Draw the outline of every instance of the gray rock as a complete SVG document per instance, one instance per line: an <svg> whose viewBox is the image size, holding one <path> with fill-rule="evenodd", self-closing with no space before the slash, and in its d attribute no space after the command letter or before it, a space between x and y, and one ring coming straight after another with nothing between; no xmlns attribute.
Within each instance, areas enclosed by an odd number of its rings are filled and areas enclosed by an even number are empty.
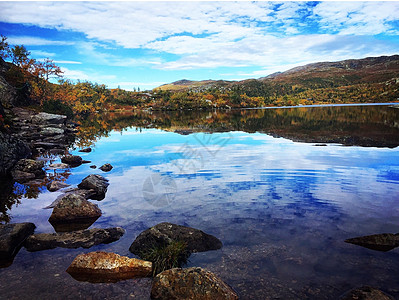
<svg viewBox="0 0 399 300"><path fill-rule="evenodd" d="M187 251L192 252L200 252L219 249L222 247L222 242L214 236L207 234L200 230L189 227L174 224L165 222L156 225L142 232L131 245L129 249L131 252L139 256L155 246L161 247L171 243L173 241L180 241L187 244Z"/></svg>
<svg viewBox="0 0 399 300"><path fill-rule="evenodd" d="M98 168L101 170L105 172L108 172L112 170L113 166L111 164L107 163L108 164L105 164Z"/></svg>
<svg viewBox="0 0 399 300"><path fill-rule="evenodd" d="M84 178L80 184L78 186L79 189L94 190L96 194L95 195L90 197L90 199L100 200L104 199L105 195L106 192L109 185L108 180L102 176L101 175L91 174Z"/></svg>
<svg viewBox="0 0 399 300"><path fill-rule="evenodd" d="M11 174L14 179L15 180L19 182L24 182L31 179L38 178L42 178L45 176L45 172L43 169L44 165L44 161L37 161L30 159L20 159L14 167L11 172Z"/></svg>
<svg viewBox="0 0 399 300"><path fill-rule="evenodd" d="M32 116L31 121L32 123L39 124L65 124L67 117L63 115L52 114L43 112L39 113L39 114Z"/></svg>
<svg viewBox="0 0 399 300"><path fill-rule="evenodd" d="M62 163L65 163L71 166L72 167L76 167L81 165L82 163L82 158L80 156L70 155L66 155L61 158Z"/></svg>
<svg viewBox="0 0 399 300"><path fill-rule="evenodd" d="M49 185L48 183L47 188L50 192L53 192L66 187L70 186L70 185L63 182L57 181L56 180L52 181Z"/></svg>
<svg viewBox="0 0 399 300"><path fill-rule="evenodd" d="M82 196L75 194L69 194L59 201L54 208L49 220L50 224L67 223L74 223L89 222L96 219L102 215L101 211L98 206L88 201Z"/></svg>
<svg viewBox="0 0 399 300"><path fill-rule="evenodd" d="M357 288L350 291L343 295L340 299L341 300L393 300L394 298L377 289L367 286L362 286L364 287Z"/></svg>
<svg viewBox="0 0 399 300"><path fill-rule="evenodd" d="M24 246L29 251L37 251L49 249L53 249L58 247L67 248L89 248L95 245L106 244L119 240L125 232L124 228L117 227L103 229L95 228L70 232L58 233L44 233L31 235L25 242Z"/></svg>
<svg viewBox="0 0 399 300"><path fill-rule="evenodd" d="M21 159L29 157L31 155L31 151L27 143L17 138L4 133L0 132L0 176L8 174L16 163Z"/></svg>
<svg viewBox="0 0 399 300"><path fill-rule="evenodd" d="M50 136L63 135L65 131L65 130L61 128L47 127L41 129L40 134L46 136ZM64 137L62 136L58 139L62 139Z"/></svg>
<svg viewBox="0 0 399 300"><path fill-rule="evenodd" d="M59 196L49 205L43 208L46 209L53 208L63 199L68 197L66 196L72 195L72 194L84 197L85 199L89 199L91 197L96 195L96 192L93 190L84 190L76 188L74 189L66 190L65 193Z"/></svg>
<svg viewBox="0 0 399 300"><path fill-rule="evenodd" d="M33 223L16 223L14 224L8 224L4 225L0 224L0 258L1 260L5 259L9 259L15 255L26 238L34 232L35 226Z"/></svg>
<svg viewBox="0 0 399 300"><path fill-rule="evenodd" d="M399 234L384 233L382 234L378 234L372 235L353 238L345 240L345 242L357 245L374 250L381 251L388 251L393 249L399 246Z"/></svg>
<svg viewBox="0 0 399 300"><path fill-rule="evenodd" d="M233 299L238 299L238 296L234 290L213 273L207 270L197 267L184 269L176 268L164 271L159 274L154 278L151 293L151 299L169 299L182 300L189 299L194 300Z"/></svg>

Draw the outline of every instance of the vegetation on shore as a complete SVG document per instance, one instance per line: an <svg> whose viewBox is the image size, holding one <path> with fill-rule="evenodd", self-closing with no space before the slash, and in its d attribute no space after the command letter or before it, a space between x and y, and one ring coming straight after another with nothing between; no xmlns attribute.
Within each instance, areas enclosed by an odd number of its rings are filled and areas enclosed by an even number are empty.
<svg viewBox="0 0 399 300"><path fill-rule="evenodd" d="M321 104L382 102L394 102L399 100L399 55L387 57L370 58L332 63L319 63L293 69L283 73L273 74L267 77L234 82L219 80L192 81L184 80L161 86L151 91L128 91L121 89L108 89L105 85L86 81L73 82L62 78L62 70L50 59L39 61L29 58L30 54L23 45L9 46L6 37L0 36L0 57L8 62L9 68L5 74L5 78L17 91L21 99L25 99L25 105L37 105L44 111L61 113L71 116L85 117L95 112L142 109L163 110L242 108L269 106L287 106ZM57 84L49 83L50 79L59 80Z"/></svg>

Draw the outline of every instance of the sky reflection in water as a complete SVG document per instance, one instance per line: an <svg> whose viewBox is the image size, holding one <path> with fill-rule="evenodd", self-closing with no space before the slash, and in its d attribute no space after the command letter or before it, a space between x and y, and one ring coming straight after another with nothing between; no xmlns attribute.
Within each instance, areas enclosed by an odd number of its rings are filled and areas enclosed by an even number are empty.
<svg viewBox="0 0 399 300"><path fill-rule="evenodd" d="M271 278L298 291L293 294L281 294L287 297L311 296L308 291L309 286L328 286L330 290L324 296L333 298L345 289L361 284L372 284L386 289L399 286L397 275L399 267L389 263L398 259L398 248L386 254L343 243L346 238L386 232L399 233L399 153L397 148L383 148L347 147L335 144L320 147L314 144L293 142L283 138L275 138L262 133L229 132L219 133L197 133L185 135L154 129L141 129L131 128L122 133L113 131L109 137L99 139L91 153L74 152L98 166L110 162L114 168L108 173L90 169L88 164L75 168L66 183L76 185L89 173L105 175L110 184L105 200L98 202L103 214L92 227L123 226L128 234L113 246L104 246L100 249L116 249L119 254L132 255L126 250L137 234L155 224L166 221L198 228L221 239L224 245L221 250L193 255L190 264L209 268L217 273L240 292L243 298L252 298L270 292L274 283ZM59 193L44 192L36 199L26 200L12 211L13 222L32 221L38 226L37 232L54 231L47 220L52 211L40 209L52 202ZM175 184L172 188L160 184L152 193L144 183L152 176L167 178ZM168 203L154 206L150 198L163 195L168 187ZM143 197L143 187L149 198Z"/></svg>

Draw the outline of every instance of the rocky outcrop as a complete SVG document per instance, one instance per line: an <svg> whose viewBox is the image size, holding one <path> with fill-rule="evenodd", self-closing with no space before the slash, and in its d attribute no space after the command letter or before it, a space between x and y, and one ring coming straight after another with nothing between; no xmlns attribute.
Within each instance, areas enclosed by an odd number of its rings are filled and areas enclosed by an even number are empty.
<svg viewBox="0 0 399 300"><path fill-rule="evenodd" d="M53 192L66 187L70 186L70 185L63 182L57 181L55 180L53 181L47 185L47 189L51 192Z"/></svg>
<svg viewBox="0 0 399 300"><path fill-rule="evenodd" d="M10 68L8 64L1 58L0 59L0 107L5 109L9 109L15 106L16 105L17 95L16 89L9 84L4 78L3 76L9 69Z"/></svg>
<svg viewBox="0 0 399 300"><path fill-rule="evenodd" d="M37 251L49 249L53 249L58 247L67 248L89 248L95 245L106 244L119 240L126 231L118 226L113 228L101 229L95 228L87 230L80 230L71 232L59 233L44 233L31 235L25 242L24 246L29 251Z"/></svg>
<svg viewBox="0 0 399 300"><path fill-rule="evenodd" d="M74 167L80 166L82 163L82 158L80 156L70 155L66 155L61 158L62 163L68 164L69 166Z"/></svg>
<svg viewBox="0 0 399 300"><path fill-rule="evenodd" d="M4 176L9 173L15 164L21 159L26 158L31 156L31 151L27 143L22 140L18 138L5 133L0 132L0 176Z"/></svg>
<svg viewBox="0 0 399 300"><path fill-rule="evenodd" d="M16 164L13 169L12 168L11 174L14 180L22 183L36 178L41 178L45 177L45 171L43 170L44 166L44 162L42 161L37 161L30 159L20 159Z"/></svg>
<svg viewBox="0 0 399 300"><path fill-rule="evenodd" d="M345 242L357 245L374 250L381 251L388 251L393 249L399 246L399 234L384 233L382 234L378 234L372 235L353 238L345 240Z"/></svg>
<svg viewBox="0 0 399 300"><path fill-rule="evenodd" d="M27 237L34 232L35 226L33 223L17 223L13 224L8 224L4 225L0 224L0 260L7 260L15 256L20 247Z"/></svg>
<svg viewBox="0 0 399 300"><path fill-rule="evenodd" d="M201 252L211 250L216 250L222 248L222 242L214 236L207 234L200 230L189 227L174 224L165 222L157 225L146 230L139 235L131 245L129 249L131 252L139 256L155 246L161 247L171 243L173 241L178 242L178 241L186 243L188 252Z"/></svg>
<svg viewBox="0 0 399 300"><path fill-rule="evenodd" d="M151 293L151 299L170 299L183 300L187 299L196 300L233 299L238 299L238 297L234 290L213 273L204 269L195 267L184 269L176 268L167 270L159 274L154 278Z"/></svg>
<svg viewBox="0 0 399 300"><path fill-rule="evenodd" d="M82 196L75 194L69 194L62 199L54 208L49 220L51 224L75 223L80 224L90 224L89 226L98 218L102 215L101 211L98 206L88 201Z"/></svg>
<svg viewBox="0 0 399 300"><path fill-rule="evenodd" d="M350 291L343 295L340 299L341 300L393 300L394 298L377 289L367 286L362 286L364 287L357 288Z"/></svg>
<svg viewBox="0 0 399 300"><path fill-rule="evenodd" d="M109 163L105 164L98 168L101 170L105 172L108 172L112 170L113 168L114 167L110 164Z"/></svg>
<svg viewBox="0 0 399 300"><path fill-rule="evenodd" d="M68 268L67 271L72 277L79 281L100 282L115 282L121 280L140 277L147 277L151 275L152 267L152 263L150 262L118 255L118 254L103 252L90 252L92 253L81 254L76 257Z"/></svg>
<svg viewBox="0 0 399 300"><path fill-rule="evenodd" d="M95 195L91 196L90 199L99 200L100 200L104 199L105 195L106 192L109 185L108 180L102 176L101 175L91 174L84 178L80 184L78 186L79 189L89 190L93 190L95 191Z"/></svg>

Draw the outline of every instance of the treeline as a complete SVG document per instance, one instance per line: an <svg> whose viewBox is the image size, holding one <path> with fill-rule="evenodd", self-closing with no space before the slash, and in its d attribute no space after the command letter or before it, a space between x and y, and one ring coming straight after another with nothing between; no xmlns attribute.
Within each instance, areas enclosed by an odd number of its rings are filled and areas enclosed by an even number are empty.
<svg viewBox="0 0 399 300"><path fill-rule="evenodd" d="M322 76L299 76L282 81L266 79L260 80L255 79L238 82L216 82L212 84L179 90L164 90L158 89L151 91L127 91L119 88L115 89L108 89L105 85L86 81L79 81L75 82L62 78L63 71L49 58L39 61L30 58L30 52L22 45L9 46L6 37L1 36L0 43L0 57L9 62L9 68L5 75L7 81L16 88L22 104L29 104L40 105L44 111L61 113L71 116L86 116L96 112L142 109L163 110L238 108L246 108L268 106L286 106L320 104L378 102L390 102L397 101L399 97L399 80L395 76L390 80L383 78L368 82L358 75L354 74L332 74L326 73ZM51 79L58 84L49 83Z"/></svg>

